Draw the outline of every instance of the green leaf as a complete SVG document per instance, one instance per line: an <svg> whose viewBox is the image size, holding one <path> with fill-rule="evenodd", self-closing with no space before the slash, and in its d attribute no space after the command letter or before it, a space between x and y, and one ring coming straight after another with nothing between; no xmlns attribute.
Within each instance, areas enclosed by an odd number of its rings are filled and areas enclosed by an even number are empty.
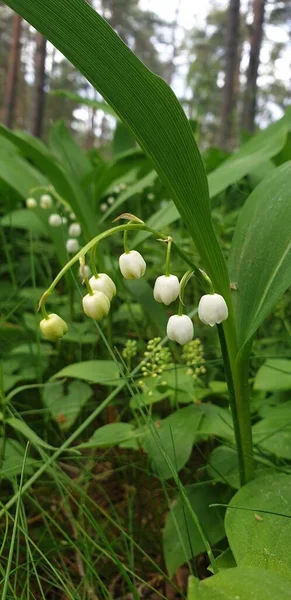
<svg viewBox="0 0 291 600"><path fill-rule="evenodd" d="M47 450L55 450L55 448L43 440L30 428L28 424L21 420L13 417L6 419L6 424L13 428L16 431L21 434L28 440L37 448L43 448Z"/></svg>
<svg viewBox="0 0 291 600"><path fill-rule="evenodd" d="M26 158L36 166L38 170L46 175L47 180L35 181L26 182L25 177L23 181L25 185L22 195L25 199L28 194L28 190L39 185L47 185L48 181L54 186L56 190L68 203L82 225L84 230L89 232L92 237L97 233L97 220L86 196L78 182L71 174L70 172L66 172L62 164L58 164L42 143L31 136L22 132L12 132L0 124L0 148L3 139L12 141ZM24 166L29 173L30 164L27 161Z"/></svg>
<svg viewBox="0 0 291 600"><path fill-rule="evenodd" d="M170 576L173 576L178 568L191 558L205 551L205 547L202 539L184 501L182 496L177 496L170 512L167 517L165 527L163 533L163 547L166 566ZM221 501L225 490L221 487L206 483L207 484L195 484L185 487L186 492L190 503L211 545L217 544L225 535L223 520L223 511L220 507L214 508L209 508L210 504Z"/></svg>
<svg viewBox="0 0 291 600"><path fill-rule="evenodd" d="M88 441L77 446L78 449L84 448L99 447L108 447L117 445L129 439L133 438L135 439L139 435L134 428L133 424L126 423L120 422L122 423L114 423L106 425L97 429L93 435Z"/></svg>
<svg viewBox="0 0 291 600"><path fill-rule="evenodd" d="M45 405L49 410L52 416L58 423L61 429L66 430L72 426L79 413L82 408L92 395L92 391L89 385L81 381L77 380L69 384L66 394L63 383L59 382L54 384L49 384L44 387L43 401Z"/></svg>
<svg viewBox="0 0 291 600"><path fill-rule="evenodd" d="M1 218L1 225L5 227L17 228L22 229L28 230L37 235L46 235L46 229L42 222L38 216L33 210L25 209L20 209L11 212L7 214Z"/></svg>
<svg viewBox="0 0 291 600"><path fill-rule="evenodd" d="M65 168L68 173L74 178L76 178L81 183L89 174L92 170L92 166L84 151L77 144L65 125L62 121L58 121L50 130L49 137L49 146L53 154Z"/></svg>
<svg viewBox="0 0 291 600"><path fill-rule="evenodd" d="M112 151L113 157L128 150L136 147L136 143L134 138L130 130L124 124L119 121L116 126L112 143Z"/></svg>
<svg viewBox="0 0 291 600"><path fill-rule="evenodd" d="M144 450L147 452L152 462L154 469L162 479L167 479L172 477L172 472L164 456L171 462L174 470L179 471L186 463L190 456L192 449L202 417L199 407L191 406L176 411L168 417L153 424L145 436L143 443Z"/></svg>
<svg viewBox="0 0 291 600"><path fill-rule="evenodd" d="M284 147L288 133L291 129L291 110L288 108L284 117L253 137L247 142L235 153L219 167L210 174L208 178L210 193L210 198L214 197L230 185L236 182L246 175L251 173L266 162L266 160L275 156Z"/></svg>
<svg viewBox="0 0 291 600"><path fill-rule="evenodd" d="M118 36L100 16L84 0L45 0L8 0L6 4L18 12L52 42L80 71L97 89L127 125L147 155L152 161L157 172L169 190L172 198L189 230L202 257L205 268L219 291L229 300L229 285L225 262L212 228L207 180L202 159L196 145L191 127L174 93L162 79L149 71L125 45Z"/></svg>
<svg viewBox="0 0 291 600"><path fill-rule="evenodd" d="M227 484L231 487L238 489L240 488L240 481L237 451L233 448L221 445L214 449L211 454L208 461L207 470L210 476L216 481ZM255 462L255 470L254 477L260 477L264 474L270 472L273 468L263 462Z"/></svg>
<svg viewBox="0 0 291 600"><path fill-rule="evenodd" d="M277 457L288 459L291 459L291 400L281 405L268 409L267 415L253 426L253 435L254 443L263 450L273 454Z"/></svg>
<svg viewBox="0 0 291 600"><path fill-rule="evenodd" d="M266 361L264 365L262 365L256 375L254 382L254 389L262 391L274 391L291 390L291 360L283 359L271 359Z"/></svg>
<svg viewBox="0 0 291 600"><path fill-rule="evenodd" d="M106 385L106 386L117 385L119 380L119 372L117 366L113 361L99 360L91 360L82 362L74 363L62 369L53 376L53 379L62 377L66 377L84 380L92 383Z"/></svg>
<svg viewBox="0 0 291 600"><path fill-rule="evenodd" d="M284 292L289 286L291 282L291 250L290 231L291 209L290 197L291 181L291 163L287 163L279 167L260 183L249 197L240 214L234 235L229 262L230 280L236 284L237 290L233 292L233 299L235 307L239 344L243 346L253 335Z"/></svg>
<svg viewBox="0 0 291 600"><path fill-rule="evenodd" d="M231 549L238 565L262 567L291 579L291 475L277 474L262 477L250 482L239 490L232 499L227 510L225 520L226 532ZM259 510L270 512L273 514L267 514Z"/></svg>
<svg viewBox="0 0 291 600"><path fill-rule="evenodd" d="M228 570L223 570L216 575L200 582L194 577L190 577L189 581L188 600L287 600L291 600L291 594L290 583L285 579L277 574L264 569L253 567L238 567Z"/></svg>
<svg viewBox="0 0 291 600"><path fill-rule="evenodd" d="M0 441L0 450L2 453L2 446L4 442L5 445L4 457L0 471L0 478L9 479L14 479L16 475L20 474L22 470L25 453L25 447L21 445L18 441L13 439L8 439L4 440L3 437ZM30 475L33 473L33 468L37 466L38 462L34 459L26 456L25 467L25 474Z"/></svg>

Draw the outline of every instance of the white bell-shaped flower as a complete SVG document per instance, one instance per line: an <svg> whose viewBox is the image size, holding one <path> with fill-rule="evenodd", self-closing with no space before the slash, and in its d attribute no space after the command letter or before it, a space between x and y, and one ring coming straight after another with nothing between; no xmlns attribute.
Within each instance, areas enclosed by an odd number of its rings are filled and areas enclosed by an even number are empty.
<svg viewBox="0 0 291 600"><path fill-rule="evenodd" d="M77 223L72 223L69 227L68 232L70 237L75 238L79 237L81 233L81 226L80 224L76 222Z"/></svg>
<svg viewBox="0 0 291 600"><path fill-rule="evenodd" d="M122 254L119 259L119 264L120 270L124 278L128 280L139 279L144 275L146 268L146 263L140 253L132 249L130 252Z"/></svg>
<svg viewBox="0 0 291 600"><path fill-rule="evenodd" d="M116 295L116 287L112 279L105 273L101 273L97 276L99 277L92 276L89 281L92 290L99 291L103 292L109 299L111 302L112 298Z"/></svg>
<svg viewBox="0 0 291 600"><path fill-rule="evenodd" d="M110 303L109 299L106 294L100 291L93 291L92 295L88 294L84 296L82 302L84 311L87 316L97 321L101 321L105 317L106 317L109 312L110 308Z"/></svg>
<svg viewBox="0 0 291 600"><path fill-rule="evenodd" d="M40 207L43 209L48 209L52 207L52 197L48 194L42 194L40 198Z"/></svg>
<svg viewBox="0 0 291 600"><path fill-rule="evenodd" d="M79 249L79 243L77 239L75 238L68 238L66 242L66 248L68 253L71 254L77 253Z"/></svg>
<svg viewBox="0 0 291 600"><path fill-rule="evenodd" d="M170 340L178 342L180 345L184 345L190 342L193 338L194 334L194 330L193 323L189 316L185 315L174 315L169 318L167 326L167 335Z"/></svg>
<svg viewBox="0 0 291 600"><path fill-rule="evenodd" d="M219 324L228 318L228 308L226 303L224 299L220 294L215 293L211 294L203 295L200 300L198 307L198 314L199 318L202 322L211 326L212 328L215 324Z"/></svg>
<svg viewBox="0 0 291 600"><path fill-rule="evenodd" d="M51 341L55 341L63 337L68 331L68 327L65 321L55 313L48 314L48 318L44 318L40 323L40 328L42 333L45 337Z"/></svg>
<svg viewBox="0 0 291 600"><path fill-rule="evenodd" d="M33 198L27 198L26 203L26 207L30 209L33 209L37 207L37 201Z"/></svg>
<svg viewBox="0 0 291 600"><path fill-rule="evenodd" d="M153 293L154 297L156 301L163 304L168 305L175 301L179 295L180 287L179 281L176 275L171 275L167 276L163 275L157 278L155 282Z"/></svg>
<svg viewBox="0 0 291 600"><path fill-rule="evenodd" d="M58 214L51 214L49 217L49 225L52 227L57 227L61 226L63 222L62 217Z"/></svg>

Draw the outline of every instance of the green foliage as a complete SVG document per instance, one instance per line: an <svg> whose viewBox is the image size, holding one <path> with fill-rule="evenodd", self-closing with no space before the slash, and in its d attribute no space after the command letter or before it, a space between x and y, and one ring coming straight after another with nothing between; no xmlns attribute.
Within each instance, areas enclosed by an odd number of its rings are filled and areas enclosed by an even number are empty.
<svg viewBox="0 0 291 600"><path fill-rule="evenodd" d="M291 215L290 208L290 188L291 182L290 163L286 163L273 172L260 183L249 197L240 214L235 231L231 252L229 265L231 281L235 283L237 290L233 293L236 316L237 328L240 347L246 344L252 337L258 328L291 283L290 274L290 241L289 220Z"/></svg>
<svg viewBox="0 0 291 600"><path fill-rule="evenodd" d="M287 600L291 597L290 586L288 582L282 577L265 569L253 567L238 567L230 570L223 571L203 582L198 582L195 577L190 577L188 595L188 600L213 600L214 596L216 600L234 600L237 596L241 600L259 600L262 596L267 600Z"/></svg>
<svg viewBox="0 0 291 600"><path fill-rule="evenodd" d="M191 514L185 505L182 497L178 496L175 500L172 508L167 518L165 528L163 534L163 546L166 565L169 573L171 577L180 566L193 557L196 556L205 550L205 545L193 521ZM211 544L216 544L224 537L223 512L220 508L209 508L209 504L216 502L222 501L225 490L221 487L210 484L195 484L184 488L192 508L195 512L204 531Z"/></svg>
<svg viewBox="0 0 291 600"><path fill-rule="evenodd" d="M276 573L285 577L290 580L291 576L291 555L290 532L291 524L289 512L291 487L291 475L277 474L262 477L249 483L238 491L232 499L226 513L225 524L227 537L233 554L238 565L247 566L257 566Z"/></svg>

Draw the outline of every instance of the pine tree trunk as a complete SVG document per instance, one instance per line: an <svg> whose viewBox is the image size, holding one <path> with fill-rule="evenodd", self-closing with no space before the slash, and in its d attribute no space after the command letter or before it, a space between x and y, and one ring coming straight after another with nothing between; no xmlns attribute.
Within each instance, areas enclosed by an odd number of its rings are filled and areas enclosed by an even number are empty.
<svg viewBox="0 0 291 600"><path fill-rule="evenodd" d="M242 119L242 128L249 132L253 133L255 129L255 121L257 106L257 81L260 58L260 53L263 36L263 30L265 7L265 0L253 0L253 22L251 26L249 62L247 72L247 78Z"/></svg>
<svg viewBox="0 0 291 600"><path fill-rule="evenodd" d="M232 148L234 144L234 132L237 98L236 88L237 86L238 60L239 54L238 50L240 45L240 0L230 0L229 4L226 42L225 81L223 91L222 110L221 114L222 122L221 127L220 144L222 148L227 149Z"/></svg>
<svg viewBox="0 0 291 600"><path fill-rule="evenodd" d="M43 128L43 123L45 103L45 78L46 44L46 40L38 31L36 34L36 45L34 61L35 74L34 79L34 84L32 92L31 107L31 133L37 137L41 137Z"/></svg>
<svg viewBox="0 0 291 600"><path fill-rule="evenodd" d="M21 27L22 19L20 15L16 14L13 16L12 31L12 37L8 64L5 93L3 109L3 122L7 127L11 128L13 124L16 100L17 87L19 68L21 49Z"/></svg>

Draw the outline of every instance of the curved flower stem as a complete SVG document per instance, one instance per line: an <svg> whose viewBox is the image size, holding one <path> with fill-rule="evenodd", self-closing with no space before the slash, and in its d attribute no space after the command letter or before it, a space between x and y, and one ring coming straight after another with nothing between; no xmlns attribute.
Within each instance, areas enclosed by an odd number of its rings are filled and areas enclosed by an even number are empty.
<svg viewBox="0 0 291 600"><path fill-rule="evenodd" d="M68 261L55 278L52 283L42 296L39 302L38 309L40 309L42 305L53 291L57 284L65 274L79 259L84 257L86 253L94 248L99 242L116 233L123 232L143 230L153 234L156 237L167 241L168 237L142 223L127 223L129 224L115 226L99 234L93 238L69 261ZM172 246L181 257L192 269L195 275L205 289L204 273L193 262L183 250L173 241Z"/></svg>

